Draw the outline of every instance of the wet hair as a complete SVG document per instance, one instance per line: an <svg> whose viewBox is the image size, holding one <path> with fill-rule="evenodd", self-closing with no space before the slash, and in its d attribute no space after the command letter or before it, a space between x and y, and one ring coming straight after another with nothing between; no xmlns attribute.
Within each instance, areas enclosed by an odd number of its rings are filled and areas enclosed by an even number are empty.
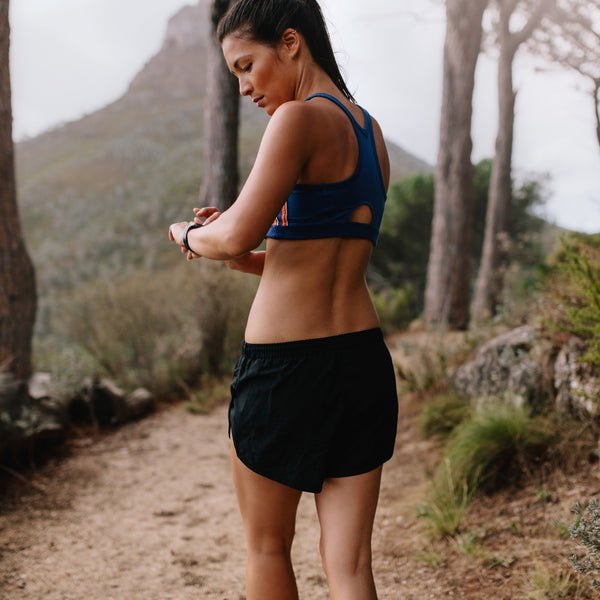
<svg viewBox="0 0 600 600"><path fill-rule="evenodd" d="M317 0L236 0L218 24L217 33L220 44L226 36L237 33L249 36L253 41L275 47L279 44L286 29L292 28L303 36L314 60L321 67L347 99L356 102L342 76L333 51L326 24L320 7Z"/></svg>

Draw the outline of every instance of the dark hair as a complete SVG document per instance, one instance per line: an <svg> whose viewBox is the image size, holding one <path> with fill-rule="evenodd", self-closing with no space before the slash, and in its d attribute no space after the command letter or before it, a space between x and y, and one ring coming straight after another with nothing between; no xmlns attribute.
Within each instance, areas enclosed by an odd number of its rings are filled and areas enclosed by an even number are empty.
<svg viewBox="0 0 600 600"><path fill-rule="evenodd" d="M327 28L320 6L316 0L236 0L220 21L217 30L217 34L220 44L226 36L238 31L248 34L252 40L274 47L279 43L286 29L291 28L302 34L316 63L323 69L346 98L354 102L353 96L346 86L333 52Z"/></svg>

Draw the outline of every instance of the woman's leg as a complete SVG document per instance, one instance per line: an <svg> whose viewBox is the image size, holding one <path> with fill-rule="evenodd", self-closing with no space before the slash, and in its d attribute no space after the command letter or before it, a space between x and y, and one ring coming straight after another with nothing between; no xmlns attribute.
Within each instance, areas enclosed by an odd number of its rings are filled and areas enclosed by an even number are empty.
<svg viewBox="0 0 600 600"><path fill-rule="evenodd" d="M351 477L326 479L321 493L315 495L316 504L321 530L321 540L320 547L324 570L327 576L331 600L376 600L377 596L371 566L371 541L373 525L379 493L382 466L368 473Z"/></svg>
<svg viewBox="0 0 600 600"><path fill-rule="evenodd" d="M301 492L268 479L251 471L239 460L232 445L232 467L234 483L245 531L247 559L246 570L246 600L298 600L298 593L290 556L295 529L296 512Z"/></svg>

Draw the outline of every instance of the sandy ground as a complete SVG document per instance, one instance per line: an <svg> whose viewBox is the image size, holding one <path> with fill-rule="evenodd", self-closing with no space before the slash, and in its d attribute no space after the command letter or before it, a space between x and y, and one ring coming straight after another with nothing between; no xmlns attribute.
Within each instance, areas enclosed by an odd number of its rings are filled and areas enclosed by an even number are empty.
<svg viewBox="0 0 600 600"><path fill-rule="evenodd" d="M68 444L68 451L31 475L29 485L7 475L0 480L0 599L26 600L244 600L244 540L230 473L226 407L220 406L208 415L193 415L182 404L163 408L150 417L107 434L80 436ZM438 458L434 443L420 439L415 428L416 403L401 401L397 451L384 470L381 498L374 531L374 567L380 600L419 600L445 598L513 600L530 598L527 573L538 561L553 565L566 563L571 551L551 523L570 520L568 505L600 488L598 473L588 474L585 483L563 482L561 502L553 489L548 493L553 502L541 504L533 488L476 501L465 529L473 533L475 552L463 551L456 542L432 542L424 535L414 507L423 500L427 470ZM323 600L329 598L318 555L318 528L312 495L305 493L300 504L293 556L302 600Z"/></svg>
<svg viewBox="0 0 600 600"><path fill-rule="evenodd" d="M24 490L26 496L6 501L0 520L0 595L1 599L96 600L146 599L185 600L194 598L243 600L244 548L242 527L231 481L225 407L220 407L209 415L192 415L182 406L167 408L139 423L132 424L98 440L81 438L69 457L54 465L47 465L32 481L38 490ZM395 476L403 456L419 459L408 445L388 464L375 531L376 567L381 598L398 598L402 577L402 559L385 550L391 532L413 527L407 507L411 496L416 494L422 480ZM294 553L294 561L302 598L319 599L329 598L318 555L318 528L312 495L305 493L300 504Z"/></svg>

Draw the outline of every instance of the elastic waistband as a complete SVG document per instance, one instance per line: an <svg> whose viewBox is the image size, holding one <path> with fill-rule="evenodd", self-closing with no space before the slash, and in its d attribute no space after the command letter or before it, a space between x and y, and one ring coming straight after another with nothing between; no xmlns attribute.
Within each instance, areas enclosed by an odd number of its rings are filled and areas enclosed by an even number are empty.
<svg viewBox="0 0 600 600"><path fill-rule="evenodd" d="M369 344L383 342L383 333L379 327L367 330L326 337L275 343L257 344L242 342L242 355L249 357L266 357L289 355L299 355L317 351L352 350L364 347Z"/></svg>

